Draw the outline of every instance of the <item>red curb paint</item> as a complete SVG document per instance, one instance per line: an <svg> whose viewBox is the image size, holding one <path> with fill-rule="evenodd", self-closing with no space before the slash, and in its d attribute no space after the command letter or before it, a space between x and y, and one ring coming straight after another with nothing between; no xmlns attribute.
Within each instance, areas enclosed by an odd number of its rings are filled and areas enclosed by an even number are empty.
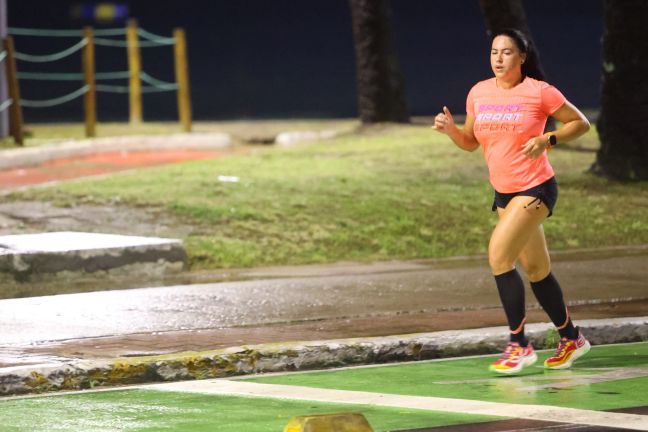
<svg viewBox="0 0 648 432"><path fill-rule="evenodd" d="M189 161L217 158L225 154L221 151L175 150L158 150L154 151L129 151L104 153L53 160L34 167L16 168L0 171L0 189L11 189L23 186L35 185L55 181L65 180L104 174L137 168Z"/></svg>

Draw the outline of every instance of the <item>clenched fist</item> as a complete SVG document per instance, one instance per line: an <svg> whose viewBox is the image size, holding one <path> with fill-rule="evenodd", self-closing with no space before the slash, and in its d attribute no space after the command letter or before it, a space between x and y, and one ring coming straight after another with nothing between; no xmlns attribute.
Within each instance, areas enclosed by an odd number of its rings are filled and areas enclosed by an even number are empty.
<svg viewBox="0 0 648 432"><path fill-rule="evenodd" d="M437 115L434 120L434 124L432 128L442 133L447 134L451 129L455 127L455 123L452 115L448 108L445 105L443 108L443 112Z"/></svg>

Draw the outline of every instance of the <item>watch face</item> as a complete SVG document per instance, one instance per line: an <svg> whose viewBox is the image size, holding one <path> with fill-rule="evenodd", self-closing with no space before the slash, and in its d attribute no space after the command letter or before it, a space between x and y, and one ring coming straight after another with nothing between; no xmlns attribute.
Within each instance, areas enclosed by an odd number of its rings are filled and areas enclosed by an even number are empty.
<svg viewBox="0 0 648 432"><path fill-rule="evenodd" d="M557 137L554 135L549 135L548 141L551 146L556 145L557 141Z"/></svg>

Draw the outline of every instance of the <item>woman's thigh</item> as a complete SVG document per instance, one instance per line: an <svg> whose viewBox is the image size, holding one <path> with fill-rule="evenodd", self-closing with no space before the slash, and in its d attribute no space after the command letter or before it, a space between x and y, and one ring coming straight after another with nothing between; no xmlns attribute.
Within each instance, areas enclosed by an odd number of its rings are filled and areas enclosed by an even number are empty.
<svg viewBox="0 0 648 432"><path fill-rule="evenodd" d="M518 258L534 235L538 235L538 229L550 211L543 202L538 209L535 204L528 206L534 197L522 196L515 196L508 204L504 211L499 210L500 219L493 232L489 245L489 261L492 270L495 275L510 271Z"/></svg>
<svg viewBox="0 0 648 432"><path fill-rule="evenodd" d="M539 225L536 230L532 234L519 255L518 260L525 272L528 278L532 282L537 282L543 279L549 274L551 265L549 254L544 233L543 226Z"/></svg>

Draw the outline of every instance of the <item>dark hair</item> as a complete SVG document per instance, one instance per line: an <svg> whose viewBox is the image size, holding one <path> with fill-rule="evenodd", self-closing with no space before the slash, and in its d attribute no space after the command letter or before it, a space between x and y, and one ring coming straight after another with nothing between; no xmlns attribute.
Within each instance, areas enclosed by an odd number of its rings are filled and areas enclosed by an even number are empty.
<svg viewBox="0 0 648 432"><path fill-rule="evenodd" d="M529 38L522 31L512 28L506 28L495 31L492 32L491 43L498 36L506 36L512 39L520 52L526 54L526 59L521 68L522 74L538 80L545 80L545 75L539 65L539 60L537 52L534 48Z"/></svg>

